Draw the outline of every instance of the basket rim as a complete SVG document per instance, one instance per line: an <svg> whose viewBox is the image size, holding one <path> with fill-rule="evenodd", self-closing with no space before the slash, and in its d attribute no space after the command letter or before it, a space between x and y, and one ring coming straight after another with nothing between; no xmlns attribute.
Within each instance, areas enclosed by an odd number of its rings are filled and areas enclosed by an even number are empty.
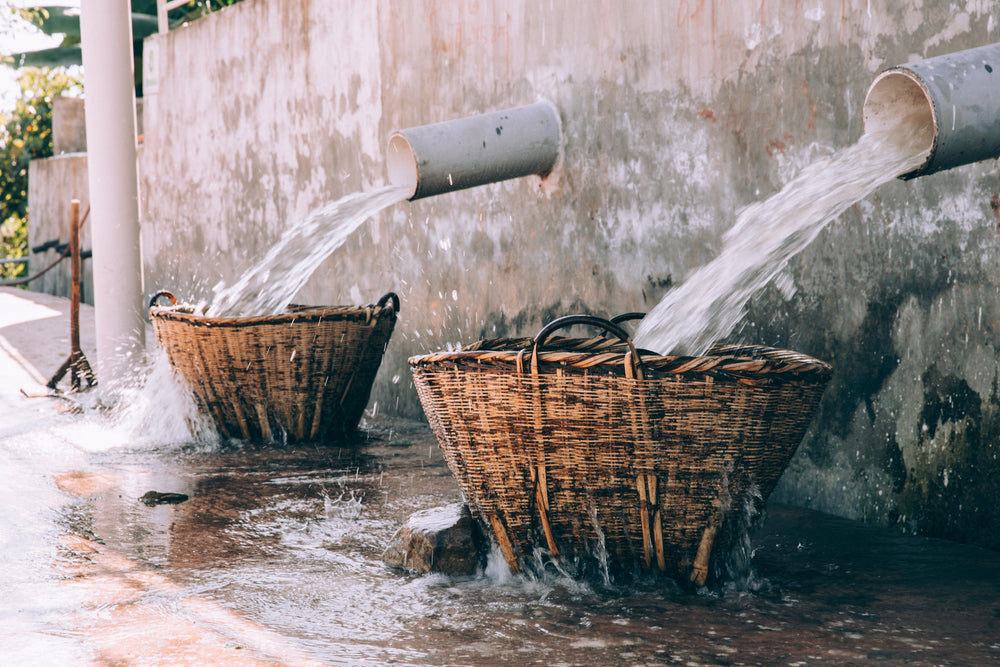
<svg viewBox="0 0 1000 667"><path fill-rule="evenodd" d="M183 322L194 326L217 327L239 327L300 322L306 323L337 319L368 320L381 317L384 311L396 312L390 307L370 305L366 306L321 306L295 307L284 313L272 315L229 317L213 317L196 314L192 306L151 307L148 311L150 318Z"/></svg>
<svg viewBox="0 0 1000 667"><path fill-rule="evenodd" d="M295 304L289 304L286 308L286 312L268 315L214 317L196 313L194 305L179 302L170 290L161 290L153 294L149 302L147 312L151 321L158 319L182 322L195 326L218 327L245 327L249 325L266 325L298 322L319 322L325 319L350 320L363 320L367 323L374 317L379 319L391 304L391 312L398 318L400 303L398 295L391 291L384 294L377 303L360 306L346 305L333 306L323 305L314 306ZM162 297L168 298L171 305L167 307L158 306L158 300ZM206 311L208 306L203 306L202 312Z"/></svg>
<svg viewBox="0 0 1000 667"><path fill-rule="evenodd" d="M716 344L703 356L667 356L643 349L636 349L636 353L643 368L658 374L731 376L738 377L793 377L827 379L834 370L829 363L799 352L769 346L741 344ZM534 353L532 338L483 339L454 350L429 353L412 356L407 360L413 370L428 369L438 365L476 365L484 370L488 367L517 369L519 362L526 370ZM552 337L546 343L546 348L537 353L537 364L541 366L567 369L605 371L618 369L629 363L630 348L624 342L598 336L593 338Z"/></svg>

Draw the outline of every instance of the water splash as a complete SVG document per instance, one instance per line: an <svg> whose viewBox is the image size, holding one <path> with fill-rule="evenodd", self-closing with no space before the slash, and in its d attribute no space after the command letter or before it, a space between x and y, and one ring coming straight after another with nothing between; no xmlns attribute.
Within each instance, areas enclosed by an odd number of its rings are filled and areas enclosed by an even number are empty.
<svg viewBox="0 0 1000 667"><path fill-rule="evenodd" d="M597 508L592 498L589 504L589 516L594 530L597 537L597 542L592 548L593 555L596 559L599 567L599 572L605 586L610 586L611 582L609 567L609 557L606 545L605 535L599 524Z"/></svg>
<svg viewBox="0 0 1000 667"><path fill-rule="evenodd" d="M916 168L925 161L931 147L919 144L927 134L916 118L906 118L888 131L864 133L857 143L807 167L776 194L741 210L734 225L724 236L724 246L719 256L696 271L678 287L670 291L647 315L637 327L634 339L637 346L663 354L702 354L717 340L731 331L743 316L748 299L784 269L790 259L807 246L829 222L881 185Z"/></svg>
<svg viewBox="0 0 1000 667"><path fill-rule="evenodd" d="M719 556L714 566L716 578L723 583L726 591L738 593L757 590L766 584L756 574L753 564L754 553L751 538L751 531L760 522L764 500L760 487L754 482L747 489L741 506L734 508L729 517L729 524L725 533L728 537L727 543L720 545Z"/></svg>
<svg viewBox="0 0 1000 667"><path fill-rule="evenodd" d="M498 586L505 586L510 584L514 577L501 549L497 543L491 541L484 574L485 578L493 585Z"/></svg>
<svg viewBox="0 0 1000 667"><path fill-rule="evenodd" d="M198 409L193 395L173 371L165 350L156 348L151 350L145 362L117 390L116 410L107 414L108 422L100 427L107 428L123 442L142 443L148 446L173 445L179 443L210 449L219 443L220 437L210 418Z"/></svg>
<svg viewBox="0 0 1000 667"><path fill-rule="evenodd" d="M386 186L370 192L351 194L313 210L306 218L289 228L259 263L248 271L235 283L229 286L219 283L214 287L214 298L205 313L211 317L229 317L279 314L284 310L322 262L341 246L352 233L371 217L382 210L406 199L410 189L404 186Z"/></svg>
<svg viewBox="0 0 1000 667"><path fill-rule="evenodd" d="M338 497L334 498L324 488L322 495L324 506L324 511L327 518L351 521L356 520L360 518L364 509L363 498L361 494L356 495L355 490L351 489L349 494L345 491L341 491Z"/></svg>

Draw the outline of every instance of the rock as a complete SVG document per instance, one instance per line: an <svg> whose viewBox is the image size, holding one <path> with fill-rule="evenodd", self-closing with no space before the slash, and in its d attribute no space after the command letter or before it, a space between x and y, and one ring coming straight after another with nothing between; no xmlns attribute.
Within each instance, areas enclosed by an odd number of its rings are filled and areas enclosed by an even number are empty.
<svg viewBox="0 0 1000 667"><path fill-rule="evenodd" d="M467 506L461 502L418 512L411 515L404 526L398 531L383 554L382 559L386 564L419 573L441 573L451 575L473 575L481 565L484 554L484 548L487 542L478 524L472 517Z"/></svg>
<svg viewBox="0 0 1000 667"><path fill-rule="evenodd" d="M154 506L158 504L176 504L188 500L188 496L180 493L164 493L153 491L149 491L140 498L139 500L148 506Z"/></svg>

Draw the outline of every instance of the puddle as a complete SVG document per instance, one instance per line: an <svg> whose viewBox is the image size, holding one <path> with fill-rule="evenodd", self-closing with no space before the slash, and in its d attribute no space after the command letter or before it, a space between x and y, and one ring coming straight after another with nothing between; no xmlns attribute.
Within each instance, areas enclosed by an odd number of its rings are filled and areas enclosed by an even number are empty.
<svg viewBox="0 0 1000 667"><path fill-rule="evenodd" d="M984 664L1000 662L1000 554L953 543L900 535L823 514L772 504L753 540L754 577L748 590L686 593L659 580L630 583L575 581L549 568L541 579L511 575L495 553L486 571L472 577L417 576L384 566L380 554L410 513L459 501L459 492L426 424L381 419L369 421L358 446L292 448L173 445L97 448L74 442L66 421L81 418L61 415L33 441L45 451L31 452L19 437L0 440L8 471L20 473L17 490L34 500L4 505L4 566L8 588L1 632L20 664L281 664L380 665L861 664ZM187 502L149 507L137 500L148 490L188 494Z"/></svg>

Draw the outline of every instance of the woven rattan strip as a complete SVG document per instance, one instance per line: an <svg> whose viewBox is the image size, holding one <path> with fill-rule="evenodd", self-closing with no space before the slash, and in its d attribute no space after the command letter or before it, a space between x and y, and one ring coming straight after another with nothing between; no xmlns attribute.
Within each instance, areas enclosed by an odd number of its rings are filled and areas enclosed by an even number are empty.
<svg viewBox="0 0 1000 667"><path fill-rule="evenodd" d="M514 570L535 559L537 549L558 552L561 558L594 558L601 545L618 567L650 567L699 585L707 579L713 547L729 538L746 502L765 502L801 440L832 371L828 364L799 353L758 346L718 346L702 357L664 357L641 351L631 360L628 344L604 337L589 339L551 337L539 351L530 339L483 340L461 350L417 356L409 360L420 399L446 459L474 513L491 529Z"/></svg>
<svg viewBox="0 0 1000 667"><path fill-rule="evenodd" d="M211 417L222 436L255 441L284 442L318 441L345 436L356 428L370 395L371 387L397 318L398 301L393 294L391 305L386 297L375 306L294 307L289 312L273 316L226 318L213 318L196 315L188 307L150 308L150 318L160 346L165 350L174 369L190 388L200 409Z"/></svg>

